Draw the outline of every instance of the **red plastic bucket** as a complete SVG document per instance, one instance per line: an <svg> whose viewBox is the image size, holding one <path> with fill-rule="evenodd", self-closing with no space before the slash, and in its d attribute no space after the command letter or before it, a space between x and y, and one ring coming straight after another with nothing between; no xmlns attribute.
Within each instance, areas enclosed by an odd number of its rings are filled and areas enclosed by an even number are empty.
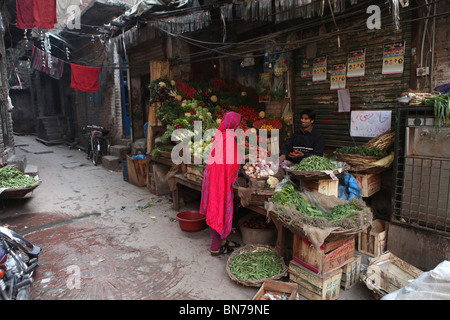
<svg viewBox="0 0 450 320"><path fill-rule="evenodd" d="M182 211L177 213L176 217L179 222L180 227L182 230L191 232L195 231L199 231L205 228L206 226L206 217L203 215L198 212L200 211L195 211L191 210L193 211Z"/></svg>

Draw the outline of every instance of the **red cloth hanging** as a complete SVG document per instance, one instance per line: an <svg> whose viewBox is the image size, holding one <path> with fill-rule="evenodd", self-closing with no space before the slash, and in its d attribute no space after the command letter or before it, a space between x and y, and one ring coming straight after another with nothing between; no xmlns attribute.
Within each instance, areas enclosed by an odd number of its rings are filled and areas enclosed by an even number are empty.
<svg viewBox="0 0 450 320"><path fill-rule="evenodd" d="M34 28L34 17L33 4L34 0L16 0L17 21L16 26L17 28L24 29L30 29Z"/></svg>
<svg viewBox="0 0 450 320"><path fill-rule="evenodd" d="M34 21L35 27L46 29L53 29L55 24L57 23L56 4L56 0L33 0Z"/></svg>
<svg viewBox="0 0 450 320"><path fill-rule="evenodd" d="M71 88L81 91L88 92L97 92L100 87L99 85L99 81L100 67L92 67L84 66L73 64L71 64Z"/></svg>
<svg viewBox="0 0 450 320"><path fill-rule="evenodd" d="M53 29L57 21L56 0L16 0L17 20L16 27L22 29L31 29L35 27L46 29Z"/></svg>

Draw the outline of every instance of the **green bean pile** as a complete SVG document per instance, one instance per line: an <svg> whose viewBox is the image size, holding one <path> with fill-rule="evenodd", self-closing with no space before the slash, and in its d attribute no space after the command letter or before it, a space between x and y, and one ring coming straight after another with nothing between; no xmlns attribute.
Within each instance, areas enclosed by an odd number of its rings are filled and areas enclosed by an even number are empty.
<svg viewBox="0 0 450 320"><path fill-rule="evenodd" d="M233 257L229 267L230 272L238 279L254 281L263 280L282 273L283 269L282 258L278 256L274 251L265 250L264 251L244 252Z"/></svg>
<svg viewBox="0 0 450 320"><path fill-rule="evenodd" d="M322 216L322 212L316 208L310 205L296 189L291 185L286 187L281 190L274 193L272 197L272 202L277 203L283 205L290 205L295 206L296 210L300 212L304 215L312 217Z"/></svg>
<svg viewBox="0 0 450 320"><path fill-rule="evenodd" d="M337 166L332 162L328 158L314 155L311 156L303 159L297 164L290 168L293 170L300 171L313 171L332 170L337 169Z"/></svg>
<svg viewBox="0 0 450 320"><path fill-rule="evenodd" d="M12 166L6 166L0 170L0 188L15 188L26 187L34 184L37 182L34 178L24 175L21 171L16 168Z"/></svg>
<svg viewBox="0 0 450 320"><path fill-rule="evenodd" d="M327 214L321 211L307 202L300 193L292 186L288 186L274 193L272 197L272 202L282 205L293 206L304 216L314 218L323 218L331 222L339 224L343 219L349 219L354 222L358 214L363 208L356 200L352 199L348 203L337 205L333 208L331 212Z"/></svg>

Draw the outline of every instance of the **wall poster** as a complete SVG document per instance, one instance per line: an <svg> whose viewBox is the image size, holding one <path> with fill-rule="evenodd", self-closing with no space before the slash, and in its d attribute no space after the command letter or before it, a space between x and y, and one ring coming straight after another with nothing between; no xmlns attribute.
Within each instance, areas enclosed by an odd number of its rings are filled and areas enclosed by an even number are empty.
<svg viewBox="0 0 450 320"><path fill-rule="evenodd" d="M363 48L362 49L358 49L350 51L348 54L348 64L347 77L361 77L365 75L365 54L366 50L367 49Z"/></svg>
<svg viewBox="0 0 450 320"><path fill-rule="evenodd" d="M332 67L330 71L330 88L331 90L340 89L344 89L346 85L346 65L347 64L344 63L340 64L336 64L332 65Z"/></svg>
<svg viewBox="0 0 450 320"><path fill-rule="evenodd" d="M313 77L312 81L314 82L319 81L325 81L327 78L327 58L328 57L324 56L322 57L318 57L314 58L313 65Z"/></svg>
<svg viewBox="0 0 450 320"><path fill-rule="evenodd" d="M405 45L403 40L399 42L390 43L384 45L383 52L383 59L382 74L390 74L403 73L404 57L405 52L404 47Z"/></svg>

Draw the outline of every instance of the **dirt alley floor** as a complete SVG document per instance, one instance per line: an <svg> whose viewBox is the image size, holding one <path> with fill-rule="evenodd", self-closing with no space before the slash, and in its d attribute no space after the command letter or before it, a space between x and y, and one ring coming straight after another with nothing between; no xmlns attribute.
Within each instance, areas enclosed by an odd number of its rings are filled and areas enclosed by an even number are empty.
<svg viewBox="0 0 450 320"><path fill-rule="evenodd" d="M187 232L181 230L175 218L176 213L172 208L171 197L152 195L146 187L137 187L123 180L122 172L113 172L92 164L81 150L71 149L66 145L47 146L37 141L34 136L23 136L15 135L16 155L25 155L28 164L37 166L42 184L24 199L4 200L0 213L0 224L9 226L42 248L32 290L32 298L38 300L248 300L253 298L258 288L244 286L230 280L226 270L227 256L213 257L208 253L209 243L209 231ZM347 291L341 290L339 300L372 300L374 295L362 282ZM231 239L241 242L239 233L232 233ZM195 209L197 205L194 201L182 209Z"/></svg>

